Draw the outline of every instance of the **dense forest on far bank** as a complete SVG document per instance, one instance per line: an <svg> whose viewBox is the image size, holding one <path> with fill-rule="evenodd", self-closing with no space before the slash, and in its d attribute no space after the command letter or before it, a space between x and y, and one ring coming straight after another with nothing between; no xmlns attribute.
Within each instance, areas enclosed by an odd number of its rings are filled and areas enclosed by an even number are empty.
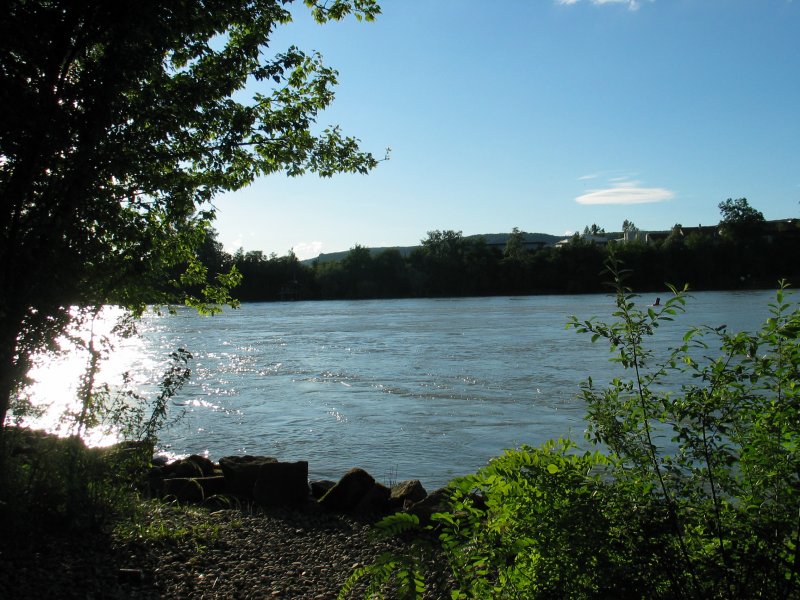
<svg viewBox="0 0 800 600"><path fill-rule="evenodd" d="M715 227L685 227L676 224L670 231L645 234L626 220L622 232L607 234L595 225L561 243L531 248L530 235L516 229L506 236L505 245L487 242L486 236L464 236L458 231L432 231L408 254L394 248L376 252L357 244L341 260L302 262L292 253L281 257L257 251L226 253L211 231L201 254L212 272L224 272L234 265L242 274L244 279L233 295L244 301L519 295L550 293L586 293L606 291L603 265L611 249L631 273L629 285L639 291L663 290L666 282L678 285L688 284L691 289L736 289L773 288L781 278L797 285L800 279L800 220L765 221L760 212L750 207L745 199L721 202L722 221Z"/></svg>

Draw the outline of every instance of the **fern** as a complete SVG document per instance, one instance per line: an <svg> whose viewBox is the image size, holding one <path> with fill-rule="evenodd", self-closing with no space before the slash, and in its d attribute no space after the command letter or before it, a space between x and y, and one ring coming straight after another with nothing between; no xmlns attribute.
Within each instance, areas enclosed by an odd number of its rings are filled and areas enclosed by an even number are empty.
<svg viewBox="0 0 800 600"><path fill-rule="evenodd" d="M370 579L364 593L364 598L381 598L390 587L392 582L396 582L397 594L392 596L402 600L413 600L422 599L425 589L424 575L417 559L413 556L397 555L387 551L378 556L374 563L355 569L345 582L337 596L338 600L345 600L350 593L354 590L359 581L365 578Z"/></svg>
<svg viewBox="0 0 800 600"><path fill-rule="evenodd" d="M405 533L420 531L421 529L419 518L415 515L407 513L395 513L384 518L376 524L374 532L377 537L383 539L395 537Z"/></svg>

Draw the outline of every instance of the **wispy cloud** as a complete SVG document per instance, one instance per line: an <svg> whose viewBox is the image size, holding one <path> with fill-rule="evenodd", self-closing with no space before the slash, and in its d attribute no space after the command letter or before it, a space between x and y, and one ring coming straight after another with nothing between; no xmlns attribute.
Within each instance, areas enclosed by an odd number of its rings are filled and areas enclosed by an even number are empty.
<svg viewBox="0 0 800 600"><path fill-rule="evenodd" d="M577 203L585 205L624 205L654 203L666 201L675 197L674 192L664 188L656 188L642 187L638 181L629 181L617 178L609 182L609 187L591 190L575 199Z"/></svg>
<svg viewBox="0 0 800 600"><path fill-rule="evenodd" d="M596 5L604 5L619 4L626 5L629 10L634 11L638 10L641 5L641 0L587 0ZM576 4L581 0L555 0L557 4L566 5L572 5Z"/></svg>

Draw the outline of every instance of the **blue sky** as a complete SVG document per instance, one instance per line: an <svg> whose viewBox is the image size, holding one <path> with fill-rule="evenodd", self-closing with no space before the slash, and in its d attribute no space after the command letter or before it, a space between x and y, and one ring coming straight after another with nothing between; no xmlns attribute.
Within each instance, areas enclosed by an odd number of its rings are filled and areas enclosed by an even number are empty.
<svg viewBox="0 0 800 600"><path fill-rule="evenodd" d="M374 23L343 22L318 26L297 5L295 22L276 32L271 49L280 50L291 44L321 52L326 63L340 71L336 101L319 119L320 127L337 124L379 157L391 146L391 158L368 176L345 175L332 178L271 176L216 200L219 237L226 247L286 254L292 247L300 258L362 246L416 245L432 229L462 230L465 235L521 230L561 235L594 224L617 231L625 218L646 230L719 222L719 202L744 196L769 219L797 217L800 212L800 0L383 0L383 15Z"/></svg>

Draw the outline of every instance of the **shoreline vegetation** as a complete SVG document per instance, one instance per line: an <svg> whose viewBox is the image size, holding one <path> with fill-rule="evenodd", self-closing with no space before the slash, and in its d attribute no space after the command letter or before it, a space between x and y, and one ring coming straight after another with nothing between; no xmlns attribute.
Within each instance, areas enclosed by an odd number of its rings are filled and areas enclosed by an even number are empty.
<svg viewBox="0 0 800 600"><path fill-rule="evenodd" d="M568 326L607 344L628 375L597 389L589 377L580 388L587 407L585 442L563 439L508 450L473 475L457 478L442 489L427 495L417 481L384 486L357 468L337 482L308 482L307 462L284 463L265 457L189 458L166 465L152 465L153 440L120 445L114 451L86 449L80 441L7 429L24 442L5 451L4 488L17 491L3 497L0 590L12 597L216 598L239 597L310 598L552 598L800 598L800 488L796 485L800 466L800 306L783 283L769 305L771 316L757 333L729 332L724 328L692 327L668 357L655 363L651 348L660 325L686 309L687 291L676 289L659 306L638 305L612 255L607 273L615 282L617 308L610 321L572 318ZM657 427L671 430L674 449L669 455L652 433ZM661 385L677 372L694 376L676 390Z"/></svg>
<svg viewBox="0 0 800 600"><path fill-rule="evenodd" d="M291 251L284 257L239 249L232 255L224 251L212 229L201 246L200 255L212 274L234 270L243 276L234 293L239 301L362 299L595 293L609 290L603 266L612 252L630 273L629 287L641 292L663 292L665 282L681 282L696 290L772 289L779 280L800 281L800 266L794 258L800 254L800 220L794 218L768 222L743 199L729 200L735 207L754 211L757 216L725 216L717 226L685 227L677 223L670 231L642 232L626 221L627 230L610 234L595 225L581 233L561 240L554 236L526 233L516 229L508 234L464 236L459 231L431 231L418 247L374 249L356 245L348 252L336 254L334 259L300 261Z"/></svg>
<svg viewBox="0 0 800 600"><path fill-rule="evenodd" d="M444 510L441 493L428 495L418 480L382 485L361 469L352 469L338 481L307 481L307 462L281 463L273 458L232 456L215 463L198 456L148 467L153 447L125 442L110 448L88 448L79 440L21 428L6 430L7 453L21 469L17 490L23 497L4 499L0 516L0 597L21 599L58 598L188 598L192 597L335 598L352 572L386 552L403 552L404 541L375 538L372 525L383 516L403 508L428 520L434 509ZM436 584L428 598L448 598L451 581L442 561L430 560L425 568ZM94 488L92 494L69 498L72 486ZM362 582L348 597L362 597L368 582Z"/></svg>
<svg viewBox="0 0 800 600"><path fill-rule="evenodd" d="M292 0L203 2L99 3L30 0L13 2L0 22L4 119L0 139L0 570L0 595L12 598L324 598L379 595L402 598L646 598L681 599L800 598L800 311L781 284L762 330L751 334L695 327L665 361L656 364L646 345L660 324L682 309L686 294L679 289L659 307L639 308L629 290L662 291L665 282L686 282L694 289L765 287L776 281L800 281L798 219L769 222L743 198L720 202L721 222L712 228L674 226L663 240L642 239L633 223L623 222L623 242L613 244L595 224L558 247L527 249L525 233L512 231L502 249L454 231L433 231L410 256L355 247L339 262L303 266L296 258L222 252L212 232L216 199L269 174L367 174L382 161L334 124L323 129L317 121L334 100L338 74L317 52L269 47L275 31L293 21ZM152 449L168 417L169 401L189 375L190 348L174 351L156 398L114 397L94 379L105 348L91 336L85 345L90 360L78 392L83 405L67 418L77 434L108 418L133 442L129 451L110 454L85 449L78 436L61 440L45 436L14 446L11 421L33 407L23 392L37 355L56 351L72 325L89 323L105 305L120 305L134 320L149 306L187 305L210 315L239 300L464 296L599 292L610 275L618 303L610 322L573 319L571 327L607 344L628 375L598 390L589 377L581 389L589 433L584 448L567 439L510 450L476 473L450 483L445 510L430 515L430 524L408 511L387 516L371 528L393 542L373 544L358 521L334 514L262 512L249 504L201 509L146 500L140 474L151 472ZM307 0L301 2L319 24L350 18L371 22L382 12L375 0ZM657 445L653 427L669 430L678 451L668 456ZM669 390L670 375L691 375L692 384ZM219 476L183 477L189 491ZM297 478L292 468L261 465L262 469ZM255 80L265 84L251 95L246 89Z"/></svg>

